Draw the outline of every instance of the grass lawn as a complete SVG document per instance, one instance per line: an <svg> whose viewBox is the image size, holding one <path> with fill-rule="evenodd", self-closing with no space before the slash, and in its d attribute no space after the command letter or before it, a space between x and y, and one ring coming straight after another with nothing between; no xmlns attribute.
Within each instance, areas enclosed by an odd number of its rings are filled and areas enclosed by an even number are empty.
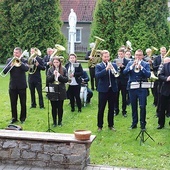
<svg viewBox="0 0 170 170"><path fill-rule="evenodd" d="M81 113L76 112L72 113L69 105L69 101L65 100L64 106L63 127L50 127L57 133L73 133L74 130L82 129L91 130L93 135L96 135L96 138L92 144L90 154L91 164L97 164L114 166L123 167L139 168L151 170L168 170L170 166L170 128L168 124L169 122L168 117L166 120L165 128L161 130L156 130L157 124L157 119L155 116L155 112L156 108L152 106L153 100L152 94L148 97L147 114L147 131L155 141L154 143L150 138L144 143L140 146L140 138L136 139L136 138L140 131L139 124L137 129L131 130L129 128L131 124L131 109L129 105L127 108L127 113L128 117L124 118L121 114L115 117L115 124L116 132L109 131L107 127L107 107L105 111L104 126L102 132L97 132L97 105L98 101L97 96L98 95L96 91L94 91L94 95L90 104L83 108ZM45 110L40 110L39 107L34 109L30 109L30 96L29 89L27 89L27 117L26 122L22 125L23 129L27 131L36 131L43 132L47 131L48 127L48 101L44 92L43 97L44 95ZM9 100L8 91L9 75L4 78L0 77L0 106L0 128L3 129L8 126L11 119L10 105ZM45 86L45 72L42 72L43 82L43 86ZM49 105L50 115L50 126L52 123L51 108ZM19 121L18 125L21 125Z"/></svg>

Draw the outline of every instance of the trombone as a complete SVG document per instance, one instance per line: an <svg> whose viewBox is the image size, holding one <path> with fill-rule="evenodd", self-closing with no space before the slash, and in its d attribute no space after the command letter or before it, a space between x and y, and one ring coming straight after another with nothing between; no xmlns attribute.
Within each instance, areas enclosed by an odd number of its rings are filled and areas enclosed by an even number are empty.
<svg viewBox="0 0 170 170"><path fill-rule="evenodd" d="M14 66L16 67L20 67L21 65L21 58L27 55L28 53L28 52L26 49L21 55L19 58L15 57L12 58L3 69L0 73L0 76L5 77L7 76L10 71L11 71ZM6 73L4 73L5 71L8 67L9 67L9 68Z"/></svg>

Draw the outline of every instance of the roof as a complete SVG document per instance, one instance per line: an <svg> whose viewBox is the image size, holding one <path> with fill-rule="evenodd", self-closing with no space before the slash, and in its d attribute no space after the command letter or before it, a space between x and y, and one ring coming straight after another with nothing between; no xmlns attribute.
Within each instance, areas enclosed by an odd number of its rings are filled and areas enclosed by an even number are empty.
<svg viewBox="0 0 170 170"><path fill-rule="evenodd" d="M60 2L62 10L62 17L61 15L63 22L68 22L68 17L70 13L70 10L73 9L77 16L77 22L91 22L93 19L93 13L96 3L97 0L60 0Z"/></svg>

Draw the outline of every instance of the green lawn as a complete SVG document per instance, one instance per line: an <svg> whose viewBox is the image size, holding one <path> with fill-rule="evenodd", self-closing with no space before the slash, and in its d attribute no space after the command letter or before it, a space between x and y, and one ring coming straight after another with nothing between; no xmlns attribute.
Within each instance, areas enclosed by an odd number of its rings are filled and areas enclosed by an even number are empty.
<svg viewBox="0 0 170 170"><path fill-rule="evenodd" d="M136 138L140 131L139 124L137 129L131 130L129 128L131 124L131 110L129 105L127 109L128 115L126 119L120 114L115 117L115 124L116 132L109 131L107 127L107 116L106 118L107 108L105 113L104 126L103 131L97 133L96 117L97 119L97 93L98 92L94 91L94 96L91 102L88 106L82 108L82 113L74 112L73 114L70 110L69 101L65 100L64 106L63 127L58 127L52 128L55 132L60 133L73 133L74 130L83 129L91 130L93 135L96 135L96 138L92 144L90 153L91 163L94 164L98 164L114 166L139 168L157 170L168 170L170 166L170 128L168 124L169 120L167 118L165 128L161 130L156 130L157 124L157 119L155 116L155 107L152 106L153 100L152 94L148 97L147 114L147 131L153 138L155 141L154 143L150 138L144 143L141 146L139 137L136 141ZM48 101L45 96L46 94L44 93L45 110L40 110L39 108L33 109L29 109L30 105L30 97L29 90L27 90L27 118L26 122L22 126L23 130L45 132L48 128L47 117L48 119ZM0 118L0 128L3 129L8 125L11 119L10 106L9 102L8 91L9 75L4 78L0 77L1 86L0 87L0 93L1 97L0 100L1 105L0 110L1 111ZM45 72L42 72L43 80L43 87L45 84ZM52 124L51 111L51 106L50 109L50 124ZM18 125L22 125L19 122ZM86 64L83 65L85 68Z"/></svg>

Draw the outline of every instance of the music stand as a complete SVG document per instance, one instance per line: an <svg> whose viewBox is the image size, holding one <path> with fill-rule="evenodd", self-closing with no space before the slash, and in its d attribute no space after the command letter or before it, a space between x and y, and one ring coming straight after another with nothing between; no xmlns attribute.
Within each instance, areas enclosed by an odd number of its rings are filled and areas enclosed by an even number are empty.
<svg viewBox="0 0 170 170"><path fill-rule="evenodd" d="M154 139L150 136L146 130L147 129L141 129L141 130L137 136L136 139L137 140L139 136L140 138L140 146L142 142L143 143L149 138L154 141ZM146 140L145 138L144 140L144 134L148 135L147 136Z"/></svg>
<svg viewBox="0 0 170 170"><path fill-rule="evenodd" d="M48 101L47 106L47 113L48 117L47 118L48 128L46 132L56 132L52 130L50 126L50 117L49 104L49 98L47 97ZM45 87L43 88L46 88L44 92L46 92L48 97L48 92L49 94L50 93L50 89L48 84L47 88Z"/></svg>

